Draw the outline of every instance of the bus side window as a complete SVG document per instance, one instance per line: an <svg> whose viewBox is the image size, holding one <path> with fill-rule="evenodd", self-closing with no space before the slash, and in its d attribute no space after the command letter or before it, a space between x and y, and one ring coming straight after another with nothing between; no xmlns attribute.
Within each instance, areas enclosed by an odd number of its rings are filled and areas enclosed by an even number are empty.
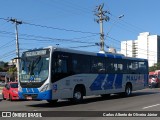
<svg viewBox="0 0 160 120"><path fill-rule="evenodd" d="M113 73L115 70L114 66L111 64L109 65L108 65L106 69L107 71L107 73Z"/></svg>
<svg viewBox="0 0 160 120"><path fill-rule="evenodd" d="M101 74L105 73L105 66L104 59L100 57L101 58L94 58L94 56L91 60L91 72L93 73L97 73Z"/></svg>
<svg viewBox="0 0 160 120"><path fill-rule="evenodd" d="M58 59L57 62L57 72L60 73L66 73L67 71L67 61L62 59Z"/></svg>

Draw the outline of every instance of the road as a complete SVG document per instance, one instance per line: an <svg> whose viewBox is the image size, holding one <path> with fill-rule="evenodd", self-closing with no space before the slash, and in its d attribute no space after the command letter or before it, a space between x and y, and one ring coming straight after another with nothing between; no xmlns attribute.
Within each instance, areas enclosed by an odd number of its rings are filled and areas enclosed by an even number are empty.
<svg viewBox="0 0 160 120"><path fill-rule="evenodd" d="M45 101L15 101L9 102L11 101L2 100L2 96L0 94L0 111L27 111L31 112L46 111L127 111L136 111L134 112L141 111L160 111L160 88L150 89L148 88L146 89L134 92L132 96L130 97L122 97L118 95L113 95L109 98L105 99L99 96L92 96L85 99L83 103L79 104L74 104L69 101L65 100L61 100L57 103L54 105L49 104ZM106 120L118 120L120 119L125 120L131 119L138 120L139 118L143 120L147 120L146 119L150 120L151 118L147 117L129 117L131 118L125 117L105 117L101 116L101 117L56 117L44 118L46 117L38 118L36 119L40 120L44 120L42 119L49 120L47 119L58 120L62 120L60 119L67 120L91 120L95 119L97 120L101 119ZM153 117L152 119L160 119L160 117ZM0 118L0 120L2 119L6 120L8 118ZM22 118L14 118L17 120ZM26 119L28 118L23 118L23 120ZM63 113L61 113L62 115L63 116Z"/></svg>

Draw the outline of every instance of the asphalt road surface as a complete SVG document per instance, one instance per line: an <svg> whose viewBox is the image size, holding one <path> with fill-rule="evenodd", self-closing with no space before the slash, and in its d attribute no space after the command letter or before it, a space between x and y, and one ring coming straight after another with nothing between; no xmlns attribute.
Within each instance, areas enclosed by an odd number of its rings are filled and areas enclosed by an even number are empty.
<svg viewBox="0 0 160 120"><path fill-rule="evenodd" d="M30 119L39 120L84 120L101 120L99 119L106 120L133 120L131 119L137 120L141 119L142 120L151 120L155 119L159 120L160 118L160 117L153 117L154 115L152 117L139 117L138 114L147 111L147 115L150 112L155 113L159 111L159 115L160 113L160 88L156 88L152 89L147 88L147 89L142 90L134 92L132 96L130 97L124 97L117 95L111 95L111 97L107 98L103 98L99 96L90 96L84 99L84 101L80 104L74 104L67 100L59 100L56 104L52 105L48 103L45 101L10 101L2 100L2 96L0 94L0 111L17 111L19 112L24 111L36 113L37 113L38 116L38 111L49 111L49 114L53 115L55 111L60 111L58 115L62 117L45 117L39 118L41 117L35 118L19 118L21 117L15 118L0 118L0 120L6 120L10 119L14 120L22 120L20 119L26 120ZM120 112L128 114L128 112L130 112L138 115L135 116L137 117L109 117L103 116L104 114L111 115L112 115L112 111L114 114L115 110L117 113ZM82 116L86 114L93 116L97 113L91 112L89 111L101 111L100 116L96 117L65 117L63 116L75 114L75 110L79 112L78 114L82 115ZM60 112L62 111L67 111L69 112ZM123 114L119 116L122 116L126 114ZM74 113L70 112L69 111L74 111L72 112Z"/></svg>

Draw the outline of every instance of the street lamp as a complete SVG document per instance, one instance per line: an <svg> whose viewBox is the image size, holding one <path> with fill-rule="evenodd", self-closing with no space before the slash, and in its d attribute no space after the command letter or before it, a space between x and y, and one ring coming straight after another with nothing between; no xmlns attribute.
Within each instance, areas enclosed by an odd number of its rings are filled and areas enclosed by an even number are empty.
<svg viewBox="0 0 160 120"><path fill-rule="evenodd" d="M107 36L113 27L118 21L120 19L124 17L124 15L120 15L113 23L111 27L109 29L107 33Z"/></svg>

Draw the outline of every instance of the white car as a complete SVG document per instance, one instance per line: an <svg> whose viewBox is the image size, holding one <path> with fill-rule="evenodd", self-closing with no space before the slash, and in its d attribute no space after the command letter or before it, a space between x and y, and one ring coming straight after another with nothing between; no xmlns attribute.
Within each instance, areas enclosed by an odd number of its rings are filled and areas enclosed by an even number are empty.
<svg viewBox="0 0 160 120"><path fill-rule="evenodd" d="M5 82L0 82L0 86L4 86L5 84Z"/></svg>

